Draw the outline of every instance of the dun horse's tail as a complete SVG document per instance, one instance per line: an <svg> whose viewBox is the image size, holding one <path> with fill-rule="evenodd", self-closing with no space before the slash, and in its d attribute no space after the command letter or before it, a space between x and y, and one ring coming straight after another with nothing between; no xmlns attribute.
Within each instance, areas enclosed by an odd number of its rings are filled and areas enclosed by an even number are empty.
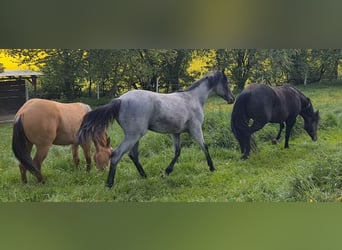
<svg viewBox="0 0 342 250"><path fill-rule="evenodd" d="M117 117L120 109L121 100L115 99L109 103L91 111L86 114L83 119L82 123L78 132L77 133L77 138L78 144L82 144L86 142L91 139L98 141L100 140L102 134L113 120Z"/></svg>
<svg viewBox="0 0 342 250"><path fill-rule="evenodd" d="M243 94L245 95L240 95L236 100L232 111L231 118L231 128L233 133L235 137L241 145L248 135L251 134L249 124L249 118L247 117L246 104L248 100L249 96L248 94ZM251 149L256 151L257 147L255 141L253 137L252 136L250 141L251 145Z"/></svg>
<svg viewBox="0 0 342 250"><path fill-rule="evenodd" d="M39 175L40 177L40 173L38 170L35 166L27 146L28 140L25 134L22 121L22 116L20 115L18 119L14 122L13 126L12 147L13 152L15 156L25 168L38 178Z"/></svg>

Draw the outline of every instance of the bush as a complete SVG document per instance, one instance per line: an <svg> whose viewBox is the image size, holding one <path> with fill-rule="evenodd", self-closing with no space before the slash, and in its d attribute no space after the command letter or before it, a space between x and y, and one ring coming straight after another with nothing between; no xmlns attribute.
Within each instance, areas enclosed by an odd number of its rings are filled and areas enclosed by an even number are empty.
<svg viewBox="0 0 342 250"><path fill-rule="evenodd" d="M322 129L328 129L333 128L338 126L338 120L336 115L332 113L327 113L321 120L319 124L319 128Z"/></svg>
<svg viewBox="0 0 342 250"><path fill-rule="evenodd" d="M231 149L235 149L237 146L237 142L231 130L230 119L230 114L224 111L215 112L207 113L203 125L203 131L206 143L211 147L215 147Z"/></svg>

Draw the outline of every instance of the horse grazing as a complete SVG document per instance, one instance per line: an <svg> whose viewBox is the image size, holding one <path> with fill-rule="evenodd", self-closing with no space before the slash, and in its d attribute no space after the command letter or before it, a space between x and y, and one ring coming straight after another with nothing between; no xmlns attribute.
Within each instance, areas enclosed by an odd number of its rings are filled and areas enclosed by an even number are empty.
<svg viewBox="0 0 342 250"><path fill-rule="evenodd" d="M168 175L173 171L173 167L179 156L181 151L180 140L180 134L187 131L199 144L205 155L210 171L215 171L214 167L206 145L204 141L202 130L203 114L203 107L210 94L216 94L221 97L229 103L234 103L234 97L229 88L228 80L223 71L216 71L195 82L188 89L168 94L163 94L140 90L133 90L128 92L107 104L92 111L85 115L78 134L79 143L87 141L90 136L96 141L100 133L115 119L124 131L124 139L118 147L112 153L108 178L106 184L110 188L113 186L117 164L125 153L129 152L129 156L135 165L141 177L146 178L146 174L138 159L138 154L139 140L149 130L161 133L169 133L173 135L174 151L174 157L169 165L165 170L165 174Z"/></svg>
<svg viewBox="0 0 342 250"><path fill-rule="evenodd" d="M19 165L22 181L27 184L26 170L29 170L38 180L38 182L44 182L41 172L41 166L44 159L45 159L52 144L57 145L72 145L72 151L73 159L77 168L80 161L78 153L78 148L79 144L76 141L76 134L82 121L84 115L92 110L88 105L81 103L71 103L67 104L41 99L31 99L20 108L15 117L13 128L12 147L14 154L20 163ZM98 141L94 142L96 151L94 157L97 168L103 169L108 165L111 152L110 142L105 131L100 134ZM88 172L90 170L91 162L90 150L91 146L91 140L82 142L80 145L83 150L86 160ZM36 153L34 159L31 158L31 151L34 144L36 148Z"/></svg>
<svg viewBox="0 0 342 250"><path fill-rule="evenodd" d="M234 134L239 143L243 159L247 159L249 157L251 146L251 135L255 132L263 128L266 123L279 123L280 127L279 131L273 142L278 142L280 138L283 129L286 123L285 148L289 147L288 141L289 143L290 132L296 121L296 117L299 115L303 117L304 121L304 128L312 139L313 141L317 141L317 127L319 119L319 111L314 112L313 106L309 98L292 86L282 86L272 87L260 84L252 84L241 93L235 103L231 116L231 127ZM249 124L250 120L254 121L250 127Z"/></svg>

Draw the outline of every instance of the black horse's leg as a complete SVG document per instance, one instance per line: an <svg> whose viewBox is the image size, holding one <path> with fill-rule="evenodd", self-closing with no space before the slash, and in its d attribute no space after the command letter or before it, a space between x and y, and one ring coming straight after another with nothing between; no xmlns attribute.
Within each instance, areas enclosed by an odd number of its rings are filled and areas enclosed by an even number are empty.
<svg viewBox="0 0 342 250"><path fill-rule="evenodd" d="M288 148L289 148L289 141L290 133L296 121L296 118L291 118L286 121L286 126L285 141L285 146L283 147Z"/></svg>
<svg viewBox="0 0 342 250"><path fill-rule="evenodd" d="M283 122L279 123L279 131L275 139L272 140L273 145L274 144L277 144L279 141L281 137L282 130L283 130L285 126Z"/></svg>
<svg viewBox="0 0 342 250"><path fill-rule="evenodd" d="M244 153L246 153L248 137L247 135L249 132L245 130L242 130L238 128L236 128L236 138L238 141L240 147L240 151L242 155L241 159L246 159L249 157Z"/></svg>
<svg viewBox="0 0 342 250"><path fill-rule="evenodd" d="M250 134L250 135L257 131L261 129L265 126L266 122L265 122L254 120L252 125L249 130Z"/></svg>
<svg viewBox="0 0 342 250"><path fill-rule="evenodd" d="M168 175L173 171L174 164L175 164L179 156L181 151L180 142L180 134L173 134L174 150L174 157L169 165L165 170L165 174Z"/></svg>
<svg viewBox="0 0 342 250"><path fill-rule="evenodd" d="M248 159L250 154L251 148L251 137L253 133L263 128L266 123L265 122L261 122L256 120L254 120L252 125L249 129L249 131L245 133L244 139L245 147L245 151L243 154L242 159Z"/></svg>
<svg viewBox="0 0 342 250"><path fill-rule="evenodd" d="M243 143L243 149L241 149L241 153L243 154L241 158L243 160L245 160L249 158L250 150L251 147L250 144L251 135L249 134L245 134L241 140Z"/></svg>
<svg viewBox="0 0 342 250"><path fill-rule="evenodd" d="M133 147L130 151L129 154L130 159L132 160L136 167L141 177L146 178L147 176L142 166L139 161L139 150L138 152L139 144L139 140Z"/></svg>

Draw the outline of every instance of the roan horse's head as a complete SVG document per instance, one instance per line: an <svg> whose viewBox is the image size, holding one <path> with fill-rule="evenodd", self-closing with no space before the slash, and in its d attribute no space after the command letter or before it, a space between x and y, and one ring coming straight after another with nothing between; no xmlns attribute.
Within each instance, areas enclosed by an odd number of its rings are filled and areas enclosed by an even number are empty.
<svg viewBox="0 0 342 250"><path fill-rule="evenodd" d="M301 111L301 114L304 119L304 128L313 141L316 141L317 139L317 130L319 119L319 111L314 112L312 104L309 98L308 97L308 102L309 100L308 106Z"/></svg>
<svg viewBox="0 0 342 250"><path fill-rule="evenodd" d="M228 104L230 104L234 103L235 99L235 98L230 89L230 88L227 76L225 75L224 70L220 71L216 71L213 76L216 83L216 87L214 89L215 93L219 96L226 100Z"/></svg>
<svg viewBox="0 0 342 250"><path fill-rule="evenodd" d="M94 161L98 170L103 170L108 166L111 153L112 153L112 148L110 144L110 138L108 137L106 132L104 132L100 140L94 140L95 147L96 151L94 155Z"/></svg>

